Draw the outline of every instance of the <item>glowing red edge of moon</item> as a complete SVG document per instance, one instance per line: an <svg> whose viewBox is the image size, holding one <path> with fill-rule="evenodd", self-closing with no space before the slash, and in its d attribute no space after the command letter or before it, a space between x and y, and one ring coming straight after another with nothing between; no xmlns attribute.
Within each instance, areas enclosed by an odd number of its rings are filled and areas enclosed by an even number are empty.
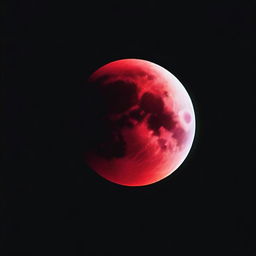
<svg viewBox="0 0 256 256"><path fill-rule="evenodd" d="M190 98L187 92L179 80L168 71L162 67L154 63L139 59L123 59L117 61L111 62L101 67L92 74L89 79L92 88L96 88L101 97L101 103L103 109L96 113L102 113L96 123L102 125L104 135L97 137L91 139L93 146L86 151L85 155L85 159L88 165L101 176L110 181L121 185L130 186L145 186L159 181L170 175L180 166L187 156L189 152L193 142L195 131L195 116L193 106Z"/></svg>

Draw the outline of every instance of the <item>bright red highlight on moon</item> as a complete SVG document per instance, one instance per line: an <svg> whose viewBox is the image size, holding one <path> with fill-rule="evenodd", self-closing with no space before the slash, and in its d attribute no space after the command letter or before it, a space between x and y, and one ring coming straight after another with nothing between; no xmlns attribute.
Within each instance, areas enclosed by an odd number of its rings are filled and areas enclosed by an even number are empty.
<svg viewBox="0 0 256 256"><path fill-rule="evenodd" d="M187 92L178 79L165 69L158 65L148 61L137 59L124 59L109 63L100 68L90 76L88 87L89 116L91 127L91 133L87 139L85 157L87 164L100 175L110 181L119 184L129 186L142 186L151 184L163 179L176 170L186 158L192 145L195 132L195 117L192 103Z"/></svg>

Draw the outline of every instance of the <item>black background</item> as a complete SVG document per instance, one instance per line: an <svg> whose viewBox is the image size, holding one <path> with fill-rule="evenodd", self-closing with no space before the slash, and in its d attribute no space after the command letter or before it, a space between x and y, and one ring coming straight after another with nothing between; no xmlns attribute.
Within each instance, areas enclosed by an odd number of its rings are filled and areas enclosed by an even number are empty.
<svg viewBox="0 0 256 256"><path fill-rule="evenodd" d="M252 255L255 248L249 235L251 223L251 177L253 154L253 123L252 62L252 4L248 1L205 1L201 3L193 1L140 1L79 3L62 1L58 4L44 1L9 1L2 5L3 26L2 31L3 58L2 91L3 115L1 119L3 158L1 172L1 215L1 255L20 255L23 251L28 255L157 255ZM103 64L122 58L141 58L157 63L170 71L182 82L189 93L194 104L197 121L196 137L189 156L176 172L164 180L149 186L133 188L116 185L104 180L87 167L83 161L83 131L80 124L84 118L82 106L87 77Z"/></svg>

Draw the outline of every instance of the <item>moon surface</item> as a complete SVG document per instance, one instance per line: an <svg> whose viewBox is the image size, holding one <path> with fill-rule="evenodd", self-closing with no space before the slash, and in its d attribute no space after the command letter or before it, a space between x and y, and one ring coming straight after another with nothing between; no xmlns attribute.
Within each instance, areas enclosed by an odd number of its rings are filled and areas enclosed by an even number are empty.
<svg viewBox="0 0 256 256"><path fill-rule="evenodd" d="M110 181L124 186L144 186L160 181L175 171L187 157L193 142L195 131L195 115L191 100L186 90L176 77L159 65L145 60L137 59L123 59L106 64L94 72L89 78L86 89L87 113L86 117L89 124L86 130L86 139L85 160L89 167L101 176Z"/></svg>

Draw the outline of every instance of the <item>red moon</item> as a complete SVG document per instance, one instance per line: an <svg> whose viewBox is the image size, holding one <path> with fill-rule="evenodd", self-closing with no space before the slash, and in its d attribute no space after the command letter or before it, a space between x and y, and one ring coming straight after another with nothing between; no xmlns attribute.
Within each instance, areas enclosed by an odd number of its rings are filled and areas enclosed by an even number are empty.
<svg viewBox="0 0 256 256"><path fill-rule="evenodd" d="M195 115L191 100L186 90L176 77L159 65L145 60L137 59L123 59L106 64L94 72L90 77L86 88L89 113L88 115L90 128L87 132L88 137L86 142L85 159L90 168L109 181L126 186L144 186L160 181L172 173L180 166L187 156L191 148L195 132Z"/></svg>

